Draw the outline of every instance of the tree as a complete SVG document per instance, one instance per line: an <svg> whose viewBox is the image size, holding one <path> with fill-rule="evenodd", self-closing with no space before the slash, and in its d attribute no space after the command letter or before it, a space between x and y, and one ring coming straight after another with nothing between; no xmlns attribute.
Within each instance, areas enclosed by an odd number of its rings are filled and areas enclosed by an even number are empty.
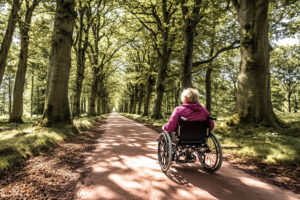
<svg viewBox="0 0 300 200"><path fill-rule="evenodd" d="M181 87L182 89L187 88L191 88L192 86L192 68L193 58L194 40L196 31L196 27L201 18L200 9L202 1L203 0L192 0L194 1L181 0L180 2L181 4L182 16L184 23L184 55L181 68Z"/></svg>
<svg viewBox="0 0 300 200"><path fill-rule="evenodd" d="M239 23L240 25L240 51L241 55L240 70L238 78L237 109L241 123L265 123L263 124L277 127L279 125L279 121L272 109L270 93L270 78L269 57L270 47L268 35L269 31L268 20L268 15L269 0L260 0L256 1L248 0L241 1L233 0L233 4L236 9Z"/></svg>
<svg viewBox="0 0 300 200"><path fill-rule="evenodd" d="M4 38L3 39L0 50L0 85L1 85L3 77L5 71L8 54L11 44L15 28L18 16L18 12L21 6L21 4L20 0L13 0L12 7L8 21L7 27Z"/></svg>
<svg viewBox="0 0 300 200"><path fill-rule="evenodd" d="M68 98L68 88L69 76L71 64L71 56L72 38L73 30L75 23L76 14L74 9L75 5L75 0L61 0L57 2L56 14L54 26L53 33L52 43L50 57L50 63L48 73L48 77L46 93L46 98L44 111L42 119L42 125L53 125L53 123L62 122L70 123L70 114Z"/></svg>
<svg viewBox="0 0 300 200"><path fill-rule="evenodd" d="M88 47L89 37L89 32L90 26L93 22L92 21L93 18L91 17L92 13L91 1L88 1L87 5L82 5L82 3L80 0L78 11L79 11L78 26L76 42L74 46L76 53L76 57L77 71L75 85L74 91L73 108L73 116L79 116L80 114L80 100L84 76L86 53Z"/></svg>
<svg viewBox="0 0 300 200"><path fill-rule="evenodd" d="M31 20L33 15L33 13L37 5L39 4L40 0L35 0L30 4L29 0L26 0L25 3L26 8L24 20L25 21L19 20L19 24L21 39L21 47L20 51L19 60L14 89L13 102L13 107L12 112L10 116L10 121L19 123L22 122L23 106L23 96L25 80L26 73L27 67L28 52L29 44L29 32L31 24Z"/></svg>

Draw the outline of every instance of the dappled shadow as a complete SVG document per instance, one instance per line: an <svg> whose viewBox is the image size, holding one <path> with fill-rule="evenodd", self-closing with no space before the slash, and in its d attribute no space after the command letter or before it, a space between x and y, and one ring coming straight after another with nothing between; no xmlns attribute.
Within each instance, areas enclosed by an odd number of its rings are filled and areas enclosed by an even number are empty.
<svg viewBox="0 0 300 200"><path fill-rule="evenodd" d="M28 160L24 163L15 166L9 171L4 174L3 175L0 180L0 198L9 199L47 199L51 198L64 199L74 199L74 191L77 183L80 176L78 170L82 167L86 157L86 153L93 150L97 140L103 132L100 128L102 123L98 122L96 127L93 127L92 132L87 131L78 135L72 135L59 145L59 147L42 156L35 157Z"/></svg>
<svg viewBox="0 0 300 200"><path fill-rule="evenodd" d="M214 174L209 174L198 164L173 165L167 174L162 173L157 160L157 140L158 135L152 130L140 124L116 114L112 114L107 120L107 124L103 125L104 132L101 137L97 139L97 146L93 151L86 153L85 166L81 171L81 176L79 184L77 186L77 198L80 199L217 199L289 199L289 197L278 189L259 180L255 180L248 175L232 168L225 164L221 170ZM281 195L275 195L280 191Z"/></svg>

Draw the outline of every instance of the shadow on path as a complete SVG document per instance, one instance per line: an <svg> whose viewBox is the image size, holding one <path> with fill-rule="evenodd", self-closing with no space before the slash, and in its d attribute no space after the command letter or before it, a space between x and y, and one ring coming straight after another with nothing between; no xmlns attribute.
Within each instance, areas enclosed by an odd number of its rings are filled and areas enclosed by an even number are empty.
<svg viewBox="0 0 300 200"><path fill-rule="evenodd" d="M77 199L228 199L232 200L237 199L298 199L299 197L292 193L275 187L232 167L225 162L220 170L214 174L206 173L200 164L172 165L170 170L166 174L162 173L157 160L157 142L158 134L154 131L134 121L121 116L114 112L106 121L107 123L100 128L104 130L102 136L97 139L94 150L89 152L85 160L85 166L81 171L81 176L80 181L77 185Z"/></svg>

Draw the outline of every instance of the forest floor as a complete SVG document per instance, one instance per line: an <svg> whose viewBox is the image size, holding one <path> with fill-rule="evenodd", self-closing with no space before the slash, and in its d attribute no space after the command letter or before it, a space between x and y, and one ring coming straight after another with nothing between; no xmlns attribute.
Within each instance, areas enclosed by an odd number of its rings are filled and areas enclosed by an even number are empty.
<svg viewBox="0 0 300 200"><path fill-rule="evenodd" d="M93 126L96 122L106 116L102 116L96 117L85 117L77 118L73 119L71 125L62 124L58 124L53 127L42 127L38 126L38 122L41 120L40 117L25 118L24 123L20 124L16 123L9 123L7 117L0 118L0 175L10 168L14 165L18 163L24 162L29 157L38 155L46 152L54 148L57 144L59 142L82 131L87 130Z"/></svg>
<svg viewBox="0 0 300 200"><path fill-rule="evenodd" d="M228 126L228 120L231 124L233 119L221 117L216 121L214 132L221 143L223 150L223 158L233 166L255 176L263 178L276 185L293 191L300 194L300 134L300 113L296 113L294 114L279 114L280 117L283 118L290 128L281 131L275 131L271 128L259 127L255 128L251 127L238 128L234 126ZM147 126L155 130L159 133L163 131L161 128L167 121L167 119L155 120L148 117L143 117L137 114L121 113L122 115L143 123Z"/></svg>
<svg viewBox="0 0 300 200"><path fill-rule="evenodd" d="M34 157L5 173L0 180L0 199L231 199L282 199L287 200L300 199L299 195L272 185L268 183L263 179L255 177L233 167L228 162L224 162L221 169L214 174L207 173L199 163L195 164L172 165L168 173L164 174L160 169L157 159L157 132L141 124L113 112L106 120L99 122L90 130L68 138L65 142L61 142L58 147L46 154Z"/></svg>

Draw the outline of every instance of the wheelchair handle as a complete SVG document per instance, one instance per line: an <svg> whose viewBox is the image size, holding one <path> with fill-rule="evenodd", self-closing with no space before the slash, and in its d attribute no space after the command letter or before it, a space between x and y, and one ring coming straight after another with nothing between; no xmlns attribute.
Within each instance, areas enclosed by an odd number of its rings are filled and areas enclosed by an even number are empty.
<svg viewBox="0 0 300 200"><path fill-rule="evenodd" d="M217 118L212 116L209 116L209 119L216 120L217 120Z"/></svg>

